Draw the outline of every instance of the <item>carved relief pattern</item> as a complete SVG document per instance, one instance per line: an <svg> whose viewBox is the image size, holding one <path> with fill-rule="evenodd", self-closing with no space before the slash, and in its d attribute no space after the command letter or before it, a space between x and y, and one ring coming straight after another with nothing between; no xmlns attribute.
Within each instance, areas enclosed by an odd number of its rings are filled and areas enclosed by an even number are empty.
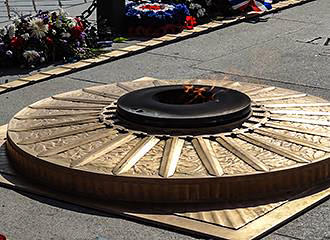
<svg viewBox="0 0 330 240"><path fill-rule="evenodd" d="M165 143L165 141L161 141L154 147L145 155L144 154L143 158L138 161L138 163L133 166L127 173L133 175L146 175L150 176L154 175L154 176L158 175L161 162L163 154Z"/></svg>
<svg viewBox="0 0 330 240"><path fill-rule="evenodd" d="M267 142L286 149L289 151L294 152L295 154L304 158L311 161L318 160L314 158L316 157L320 157L325 156L325 152L306 147L296 144L285 141L280 140L258 134L252 134L250 135L257 139L258 139L262 142Z"/></svg>
<svg viewBox="0 0 330 240"><path fill-rule="evenodd" d="M243 149L267 165L271 170L274 169L289 166L291 166L296 164L296 162L269 151L265 149L248 143L239 139L235 139L241 147Z"/></svg>
<svg viewBox="0 0 330 240"><path fill-rule="evenodd" d="M225 175L233 175L245 173L255 172L255 170L239 158L224 148L218 143L214 141L211 141L211 144L216 154L216 156L223 170Z"/></svg>
<svg viewBox="0 0 330 240"><path fill-rule="evenodd" d="M84 166L78 168L82 169L90 171L90 170L103 173L112 174L112 170L129 151L141 140L137 138L138 139L134 139L128 143L126 143L97 159Z"/></svg>
<svg viewBox="0 0 330 240"><path fill-rule="evenodd" d="M195 150L191 143L187 141L185 141L177 166L176 171L174 175L174 177L190 176L207 176L208 174L206 169L202 163Z"/></svg>

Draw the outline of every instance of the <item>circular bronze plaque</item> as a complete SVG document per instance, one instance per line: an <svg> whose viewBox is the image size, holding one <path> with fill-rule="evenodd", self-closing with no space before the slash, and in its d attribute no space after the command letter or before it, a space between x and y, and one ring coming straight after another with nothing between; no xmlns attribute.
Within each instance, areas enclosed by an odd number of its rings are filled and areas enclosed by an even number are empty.
<svg viewBox="0 0 330 240"><path fill-rule="evenodd" d="M160 86L141 89L127 93L120 97L117 102L117 116L129 122L158 127L163 128L168 128L168 133L171 134L173 128L189 129L190 134L194 134L194 128L203 128L211 126L219 126L232 124L232 128L239 126L250 116L251 109L250 107L251 101L248 96L241 92L226 88L214 87L199 85L195 87L191 86L192 92L185 91L184 87L179 85L169 85L167 86ZM201 93L205 91L205 96Z"/></svg>
<svg viewBox="0 0 330 240"><path fill-rule="evenodd" d="M329 180L330 168L330 103L323 99L286 89L239 82L203 80L191 80L191 84L208 85L232 89L242 92L251 98L252 115L237 128L224 131L214 127L197 128L187 132L174 131L173 133L142 124L123 121L116 115L116 103L119 97L134 90L156 86L177 84L182 85L185 81L141 80L93 87L60 94L37 102L18 112L9 123L7 147L13 166L24 175L42 184L61 190L83 195L109 200L157 202L192 202L239 201L272 197L290 192L303 190L313 185Z"/></svg>

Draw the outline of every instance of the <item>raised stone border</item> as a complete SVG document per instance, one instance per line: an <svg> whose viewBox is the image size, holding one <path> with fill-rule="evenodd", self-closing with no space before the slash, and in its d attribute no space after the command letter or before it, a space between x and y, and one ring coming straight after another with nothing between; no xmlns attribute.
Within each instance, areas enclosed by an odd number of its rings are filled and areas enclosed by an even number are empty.
<svg viewBox="0 0 330 240"><path fill-rule="evenodd" d="M49 189L31 183L20 176L11 166L4 146L6 139L7 124L0 126L0 153L2 157L0 159L0 186L46 197L116 215L148 223L152 223L157 226L173 229L205 236L210 238L235 239L243 240L260 238L286 223L299 216L306 211L328 199L330 195L330 190L329 183L322 186L318 186L298 195L276 200L269 202L261 202L253 204L237 205L227 205L205 206L171 205L167 207L154 205L152 209L150 204L146 205L138 204L131 205L115 202L108 202L106 203L85 198L77 197L62 193L49 191ZM233 226L229 227L223 226L222 222L215 224L210 222L215 213L220 214L225 219L230 219ZM198 217L204 217L204 220L198 220ZM243 222L241 217L243 212L244 215ZM183 216L187 214L192 217Z"/></svg>
<svg viewBox="0 0 330 240"><path fill-rule="evenodd" d="M184 30L180 33L176 34L167 34L164 36L156 38L119 49L113 50L107 53L102 54L97 57L83 60L73 63L65 64L59 67L49 70L39 72L35 74L17 79L4 84L0 84L0 94L12 90L31 84L61 76L104 63L112 61L138 53L147 51L151 49L175 42L185 39L203 34L229 26L257 16L262 16L271 13L277 12L284 9L316 0L286 0L288 1L283 1L273 4L273 8L269 11L262 13L250 13L232 18L219 21L212 21L208 23L196 26L193 30Z"/></svg>
<svg viewBox="0 0 330 240"><path fill-rule="evenodd" d="M220 87L233 88L248 95L252 101L252 116L244 122L243 126L224 132L213 132L207 131L201 134L196 131L192 135L178 134L172 132L150 131L150 126L138 125L121 121L116 115L114 105L118 98L127 93L139 89L163 85L183 85L188 80L162 80L146 78L140 80L91 87L60 94L39 101L23 109L12 118L8 125L7 142L7 152L11 159L12 166L28 178L59 190L107 200L117 200L141 202L209 203L238 202L282 197L289 193L300 192L316 185L330 180L330 142L328 138L330 132L329 101L290 90L269 86L220 80L215 82L206 79L190 80L189 83Z"/></svg>

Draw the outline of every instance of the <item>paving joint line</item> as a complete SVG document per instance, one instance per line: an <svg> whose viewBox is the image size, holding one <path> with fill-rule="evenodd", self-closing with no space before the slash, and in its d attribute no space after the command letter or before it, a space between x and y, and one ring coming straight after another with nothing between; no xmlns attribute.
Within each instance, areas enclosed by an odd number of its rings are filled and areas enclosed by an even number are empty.
<svg viewBox="0 0 330 240"><path fill-rule="evenodd" d="M297 240L304 240L300 238L299 238L284 234L278 233L273 233L276 235L285 237L290 239Z"/></svg>
<svg viewBox="0 0 330 240"><path fill-rule="evenodd" d="M284 18L280 17L278 17L275 15L274 14L272 18L278 20L293 22L302 23L312 25L318 25L322 22L316 22L318 23L314 22L308 22L299 20L291 19Z"/></svg>
<svg viewBox="0 0 330 240"><path fill-rule="evenodd" d="M103 84L107 84L106 82L96 81L85 79L74 77L67 77L71 80L76 81L86 82L98 84L103 85Z"/></svg>
<svg viewBox="0 0 330 240"><path fill-rule="evenodd" d="M150 52L146 52L146 54L158 56L163 57L169 57L179 59L193 61L201 63L206 62L201 59L195 59L184 57L177 55L179 56L166 54L158 53Z"/></svg>
<svg viewBox="0 0 330 240"><path fill-rule="evenodd" d="M79 81L93 83L102 85L104 84L108 84L107 82L97 81L96 81L85 79L80 78L76 77L67 77L70 79L75 81Z"/></svg>
<svg viewBox="0 0 330 240"><path fill-rule="evenodd" d="M126 47L114 50L100 55L94 58L86 59L73 63L64 64L57 68L40 72L26 77L18 78L18 79L4 84L0 84L0 94L38 82L73 73L77 71L92 67L135 54L146 52L151 49L189 38L194 37L227 27L238 24L247 20L270 14L295 6L311 2L317 0L287 0L287 1L274 4L271 10L261 13L247 13L227 19L224 19L220 21L211 21L208 23L197 26L191 30L184 30L180 33L176 34L169 34L143 42Z"/></svg>

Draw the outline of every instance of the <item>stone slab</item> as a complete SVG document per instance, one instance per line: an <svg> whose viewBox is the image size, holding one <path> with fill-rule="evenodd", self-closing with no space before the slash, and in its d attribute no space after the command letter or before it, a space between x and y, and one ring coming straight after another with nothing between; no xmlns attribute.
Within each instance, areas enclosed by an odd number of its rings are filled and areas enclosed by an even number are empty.
<svg viewBox="0 0 330 240"><path fill-rule="evenodd" d="M71 74L68 76L75 78L86 80L96 80L101 82L108 83L119 81L133 80L134 79L145 76L149 76L159 78L170 79L177 78L182 79L209 73L208 71L191 69L190 66L198 62L174 57L145 53L137 55L135 55L128 58L117 60L108 64L97 66L91 69L88 69Z"/></svg>
<svg viewBox="0 0 330 240"><path fill-rule="evenodd" d="M328 64L329 57L319 55L320 49L317 45L307 44L302 44L297 42L290 37L279 38L268 42L267 44L260 44L240 51L227 56L220 57L194 66L205 70L224 72L237 75L254 77L274 80L289 83L295 82L294 83L312 87L330 88L330 84L329 80L330 76Z"/></svg>
<svg viewBox="0 0 330 240"><path fill-rule="evenodd" d="M283 21L270 18L265 22L260 22L256 24L246 22L226 28L221 29L193 38L188 39L159 48L150 51L151 53L164 54L172 56L177 56L194 60L198 60L205 61L222 56L230 55L236 52L239 52L244 49L260 44L266 44L269 40L277 38L282 35L286 35L300 28L310 26L306 23L286 22L283 25ZM205 49L205 43L211 47Z"/></svg>

